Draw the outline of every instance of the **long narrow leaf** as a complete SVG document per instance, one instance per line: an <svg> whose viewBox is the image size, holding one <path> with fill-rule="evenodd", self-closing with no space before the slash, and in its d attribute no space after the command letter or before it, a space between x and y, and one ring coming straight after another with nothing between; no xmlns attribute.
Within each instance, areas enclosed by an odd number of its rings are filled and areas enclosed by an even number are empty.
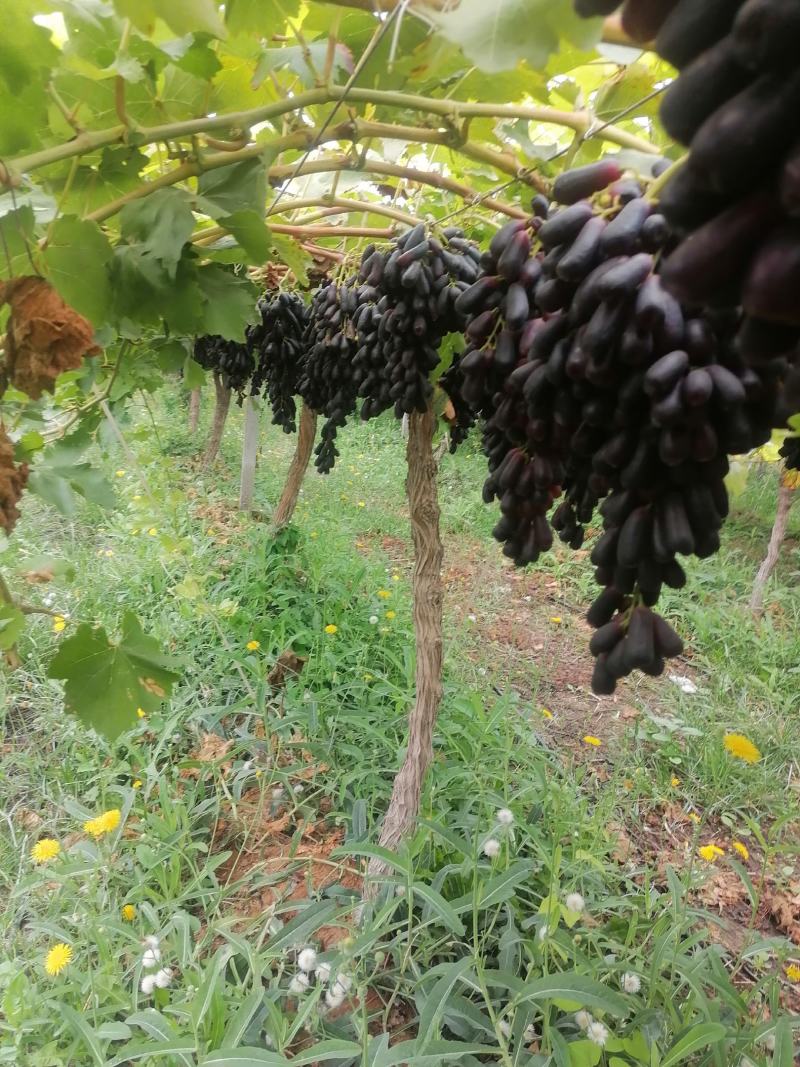
<svg viewBox="0 0 800 1067"><path fill-rule="evenodd" d="M686 1060L696 1051L723 1039L727 1033L726 1027L719 1023L702 1023L691 1028L666 1054L661 1063L661 1067L671 1067Z"/></svg>

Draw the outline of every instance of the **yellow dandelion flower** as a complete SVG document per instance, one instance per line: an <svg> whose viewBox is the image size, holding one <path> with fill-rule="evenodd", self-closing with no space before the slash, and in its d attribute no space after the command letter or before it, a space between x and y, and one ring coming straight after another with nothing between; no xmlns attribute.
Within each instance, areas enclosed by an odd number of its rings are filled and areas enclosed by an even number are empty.
<svg viewBox="0 0 800 1067"><path fill-rule="evenodd" d="M391 576L393 582L399 582L401 579L399 574L394 574Z"/></svg>
<svg viewBox="0 0 800 1067"><path fill-rule="evenodd" d="M56 943L49 951L45 959L44 969L48 975L53 976L60 974L72 959L73 954L70 946L64 943Z"/></svg>
<svg viewBox="0 0 800 1067"><path fill-rule="evenodd" d="M131 922L136 918L136 909L134 905L129 903L124 905L121 909L121 915L123 920Z"/></svg>
<svg viewBox="0 0 800 1067"><path fill-rule="evenodd" d="M560 625L562 622L562 616L550 616L550 622L555 625Z"/></svg>
<svg viewBox="0 0 800 1067"><path fill-rule="evenodd" d="M109 549L105 550L104 555L107 557L111 557L114 555L114 551L112 549Z"/></svg>
<svg viewBox="0 0 800 1067"><path fill-rule="evenodd" d="M134 790L138 789L142 787L142 780L137 778L132 783L132 787Z"/></svg>
<svg viewBox="0 0 800 1067"><path fill-rule="evenodd" d="M724 855L724 849L714 844L708 844L698 848L698 855L704 860L709 863L714 863L719 857Z"/></svg>
<svg viewBox="0 0 800 1067"><path fill-rule="evenodd" d="M394 619L396 616L396 612L392 610L390 610L385 613L386 618L390 620Z"/></svg>
<svg viewBox="0 0 800 1067"><path fill-rule="evenodd" d="M41 864L53 859L58 856L61 850L60 844L57 840L50 838L43 838L36 842L31 849L31 857L36 864Z"/></svg>
<svg viewBox="0 0 800 1067"><path fill-rule="evenodd" d="M366 506L364 501L358 501L358 505L356 505L360 508L364 508Z"/></svg>
<svg viewBox="0 0 800 1067"><path fill-rule="evenodd" d="M133 502L137 502L141 500L141 495L137 494L132 497Z"/></svg>
<svg viewBox="0 0 800 1067"><path fill-rule="evenodd" d="M332 635L338 633L338 627L334 624L329 624L325 626L324 631L327 634Z"/></svg>
<svg viewBox="0 0 800 1067"><path fill-rule="evenodd" d="M749 851L747 847L743 842L737 841L733 841L732 844L733 849L746 861L749 860Z"/></svg>
<svg viewBox="0 0 800 1067"><path fill-rule="evenodd" d="M119 809L110 809L94 819L87 820L84 824L84 830L97 839L104 835L112 832L119 826L121 819L121 813Z"/></svg>
<svg viewBox="0 0 800 1067"><path fill-rule="evenodd" d="M594 736L590 735L585 735L582 739L584 743L596 747L602 746L602 740Z"/></svg>
<svg viewBox="0 0 800 1067"><path fill-rule="evenodd" d="M312 531L310 534L311 539L317 539L319 535L317 531Z"/></svg>
<svg viewBox="0 0 800 1067"><path fill-rule="evenodd" d="M246 647L248 651L254 651L258 650L261 646L259 640L252 640L246 643Z"/></svg>
<svg viewBox="0 0 800 1067"><path fill-rule="evenodd" d="M673 775L670 783L672 787L678 787L681 785L681 781L678 777Z"/></svg>
<svg viewBox="0 0 800 1067"><path fill-rule="evenodd" d="M214 536L215 532L213 527L209 527L206 532L207 536Z"/></svg>
<svg viewBox="0 0 800 1067"><path fill-rule="evenodd" d="M724 742L724 747L731 755L748 763L753 763L758 762L761 758L761 752L748 738L740 734L730 733L725 735Z"/></svg>
<svg viewBox="0 0 800 1067"><path fill-rule="evenodd" d="M554 717L553 713L548 709L543 707L541 710L541 716L547 720L552 720Z"/></svg>
<svg viewBox="0 0 800 1067"><path fill-rule="evenodd" d="M363 676L364 681L369 682L375 679L373 675L369 673L365 673Z"/></svg>
<svg viewBox="0 0 800 1067"><path fill-rule="evenodd" d="M146 717L146 712L141 707L137 707L137 717L141 719L147 718Z"/></svg>
<svg viewBox="0 0 800 1067"><path fill-rule="evenodd" d="M66 625L66 621L64 617L58 615L54 616L52 628L54 633L60 633L65 629Z"/></svg>
<svg viewBox="0 0 800 1067"><path fill-rule="evenodd" d="M116 477L120 478L125 476L126 472L124 469L119 469L115 471Z"/></svg>
<svg viewBox="0 0 800 1067"><path fill-rule="evenodd" d="M694 823L699 824L701 820L699 815L693 811L688 814L688 819Z"/></svg>
<svg viewBox="0 0 800 1067"><path fill-rule="evenodd" d="M377 593L377 597L384 599L391 597L391 590L384 589L380 589Z"/></svg>
<svg viewBox="0 0 800 1067"><path fill-rule="evenodd" d="M800 966L793 963L785 966L785 974L788 979L793 982L800 982Z"/></svg>
<svg viewBox="0 0 800 1067"><path fill-rule="evenodd" d="M156 527L150 527L147 532L149 536L156 536L158 531Z"/></svg>

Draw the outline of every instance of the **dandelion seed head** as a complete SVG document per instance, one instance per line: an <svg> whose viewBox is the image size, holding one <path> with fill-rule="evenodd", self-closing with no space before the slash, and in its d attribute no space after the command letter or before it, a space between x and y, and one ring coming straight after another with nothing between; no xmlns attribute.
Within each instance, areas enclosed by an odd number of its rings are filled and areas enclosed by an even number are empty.
<svg viewBox="0 0 800 1067"><path fill-rule="evenodd" d="M156 987L156 974L146 974L141 977L140 988L141 992L146 995L151 995Z"/></svg>
<svg viewBox="0 0 800 1067"><path fill-rule="evenodd" d="M575 1015L575 1020L580 1029L586 1030L593 1021L593 1018L589 1012L585 1010L579 1010Z"/></svg>
<svg viewBox="0 0 800 1067"><path fill-rule="evenodd" d="M289 992L296 996L302 995L309 987L310 983L310 979L308 975L301 971L293 977L289 985Z"/></svg>
<svg viewBox="0 0 800 1067"><path fill-rule="evenodd" d="M638 994L641 988L641 981L638 975L631 972L627 972L623 974L621 982L622 987L625 992L631 994Z"/></svg>
<svg viewBox="0 0 800 1067"><path fill-rule="evenodd" d="M317 954L315 950L309 947L302 950L299 954L297 960L298 966L302 972L311 973L315 970L317 961Z"/></svg>
<svg viewBox="0 0 800 1067"><path fill-rule="evenodd" d="M485 856L491 859L499 856L501 849L500 841L495 838L489 838L483 845L483 851Z"/></svg>
<svg viewBox="0 0 800 1067"><path fill-rule="evenodd" d="M609 1032L605 1025L598 1021L594 1020L586 1027L586 1033L589 1040L602 1048L607 1042L609 1037Z"/></svg>
<svg viewBox="0 0 800 1067"><path fill-rule="evenodd" d="M576 912L583 912L585 905L585 901L582 895L577 892L573 892L568 894L565 900L566 907L571 911Z"/></svg>
<svg viewBox="0 0 800 1067"><path fill-rule="evenodd" d="M142 959L142 966L146 968L152 968L157 966L161 959L161 953L159 948L147 948L143 954Z"/></svg>
<svg viewBox="0 0 800 1067"><path fill-rule="evenodd" d="M174 974L170 968L162 968L153 976L156 987L164 989L170 986Z"/></svg>
<svg viewBox="0 0 800 1067"><path fill-rule="evenodd" d="M148 947L152 949L158 949L160 942L159 938L154 935L146 935L143 939L143 943Z"/></svg>
<svg viewBox="0 0 800 1067"><path fill-rule="evenodd" d="M344 1001L344 995L340 996L335 995L330 989L325 994L325 1002L329 1009L335 1009L341 1006Z"/></svg>
<svg viewBox="0 0 800 1067"><path fill-rule="evenodd" d="M508 827L512 825L514 821L514 814L509 808L502 808L498 810L496 815L497 821L501 826Z"/></svg>
<svg viewBox="0 0 800 1067"><path fill-rule="evenodd" d="M320 962L316 968L316 975L319 982L326 985L330 979L332 971L331 963L326 962Z"/></svg>

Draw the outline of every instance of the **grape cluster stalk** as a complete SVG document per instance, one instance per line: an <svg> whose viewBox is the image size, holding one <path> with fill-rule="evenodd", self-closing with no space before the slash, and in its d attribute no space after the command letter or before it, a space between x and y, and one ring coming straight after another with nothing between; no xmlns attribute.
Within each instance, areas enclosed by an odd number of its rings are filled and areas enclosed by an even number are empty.
<svg viewBox="0 0 800 1067"><path fill-rule="evenodd" d="M769 440L782 394L782 371L770 362L752 368L742 357L737 340L742 318L738 310L682 304L664 284L661 262L679 239L662 212L647 196L646 183L625 176L612 158L562 174L553 184L553 202L537 196L530 219L510 222L494 238L482 259L482 275L457 298L456 307L467 316L467 349L460 362L464 397L484 419L484 445L490 466L483 499L499 501L501 516L493 534L518 566L536 561L553 544L553 530L574 549L581 548L586 531L598 511L604 530L590 551L597 581L604 589L589 609L588 620L596 629L590 647L596 659L592 685L596 693L611 694L620 678L638 669L655 676L683 649L680 637L653 609L664 586L682 588L687 578L678 556L708 557L720 548L719 531L729 510L725 479L729 454L744 452Z"/></svg>
<svg viewBox="0 0 800 1067"><path fill-rule="evenodd" d="M296 400L304 347L304 338L308 323L308 310L302 299L293 292L266 293L259 298L257 305L259 321L247 329L246 336L247 346L255 365L250 384L250 394L256 396L266 389L273 416L272 421L287 433L296 432Z"/></svg>
<svg viewBox="0 0 800 1067"><path fill-rule="evenodd" d="M800 64L796 61L800 35L800 4L792 0L627 0L622 11L623 26L637 41L654 41L654 50L680 72L665 92L659 115L669 136L689 148L685 164L662 190L660 206L679 238L661 273L665 286L679 299L718 308L743 308L736 342L744 358L755 365L766 362L781 366L785 381L783 414L800 412L800 89ZM575 0L576 11L584 15L608 14L620 5L602 0Z"/></svg>

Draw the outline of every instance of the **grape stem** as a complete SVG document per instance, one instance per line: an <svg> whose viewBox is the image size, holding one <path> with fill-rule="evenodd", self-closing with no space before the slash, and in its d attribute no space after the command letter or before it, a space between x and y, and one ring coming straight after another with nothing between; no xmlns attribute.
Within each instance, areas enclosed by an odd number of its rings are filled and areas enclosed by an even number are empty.
<svg viewBox="0 0 800 1067"><path fill-rule="evenodd" d="M663 189L679 170L681 170L688 160L688 152L674 162L651 183L646 194L646 198L653 203L657 203L660 194Z"/></svg>

